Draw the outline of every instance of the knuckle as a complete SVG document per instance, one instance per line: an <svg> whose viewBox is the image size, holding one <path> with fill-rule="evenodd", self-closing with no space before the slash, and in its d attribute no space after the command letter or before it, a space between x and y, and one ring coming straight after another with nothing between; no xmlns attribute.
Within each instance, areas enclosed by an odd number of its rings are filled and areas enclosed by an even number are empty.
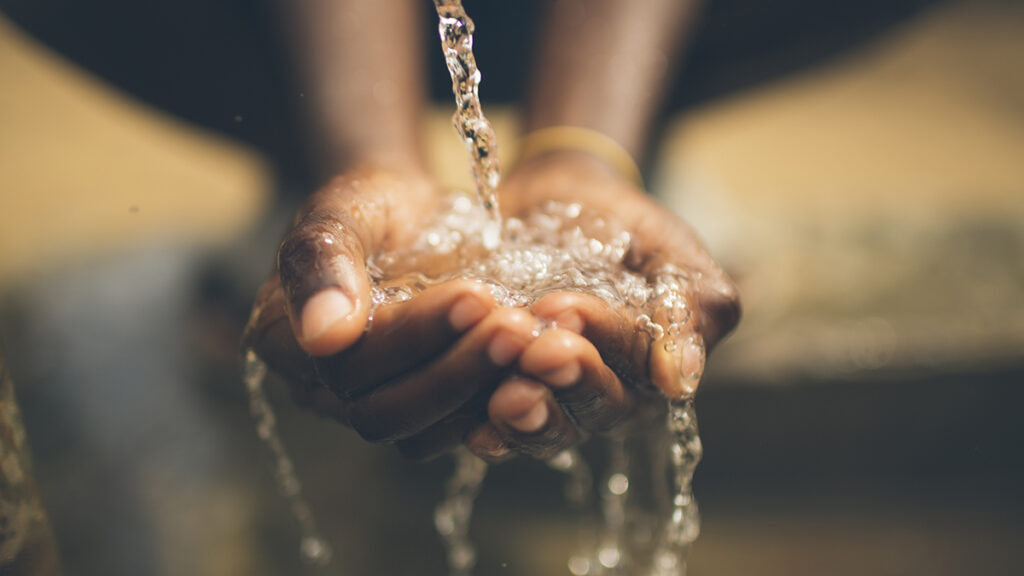
<svg viewBox="0 0 1024 576"><path fill-rule="evenodd" d="M319 237L310 231L300 227L294 229L287 234L280 245L277 257L277 267L283 282L287 285L291 284L309 270L315 269L316 264L320 259L324 243Z"/></svg>
<svg viewBox="0 0 1024 576"><path fill-rule="evenodd" d="M350 279L348 273L354 264L363 262L361 245L342 221L334 216L316 213L306 215L298 225L286 234L282 241L277 254L277 269L286 294L293 303L307 297L313 292L327 285L343 285Z"/></svg>
<svg viewBox="0 0 1024 576"><path fill-rule="evenodd" d="M343 245L338 241L342 240L336 228L331 226L321 218L307 217L297 226L288 232L283 239L278 252L277 261L282 280L286 283L298 273L307 271L313 268L326 257L332 257Z"/></svg>
<svg viewBox="0 0 1024 576"><path fill-rule="evenodd" d="M701 306L707 316L713 323L719 339L736 327L742 317L742 309L741 300L738 288L735 282L722 272L706 285L700 296Z"/></svg>

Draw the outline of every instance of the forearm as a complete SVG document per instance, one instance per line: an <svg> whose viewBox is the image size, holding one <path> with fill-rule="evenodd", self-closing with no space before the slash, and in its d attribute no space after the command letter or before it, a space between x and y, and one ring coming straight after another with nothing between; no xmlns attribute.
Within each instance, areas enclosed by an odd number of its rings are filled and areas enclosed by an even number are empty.
<svg viewBox="0 0 1024 576"><path fill-rule="evenodd" d="M416 51L424 25L420 20L421 11L415 0L289 0L286 5L299 66L306 88L305 98L314 141L314 152L324 173L329 176L360 164L371 163L391 169L422 171L418 132L419 114L424 96L422 68Z"/></svg>
<svg viewBox="0 0 1024 576"><path fill-rule="evenodd" d="M638 160L643 153L651 122L661 102L666 83L675 69L698 3L693 0L562 0L551 4L546 17L528 104L525 125L527 132L558 125L578 126L598 131L614 139Z"/></svg>

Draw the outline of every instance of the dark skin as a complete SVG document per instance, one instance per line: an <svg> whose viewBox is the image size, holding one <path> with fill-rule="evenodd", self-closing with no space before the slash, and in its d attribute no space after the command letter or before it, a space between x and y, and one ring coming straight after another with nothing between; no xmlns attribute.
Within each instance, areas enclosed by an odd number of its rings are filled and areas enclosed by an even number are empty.
<svg viewBox="0 0 1024 576"><path fill-rule="evenodd" d="M499 307L483 284L462 279L435 286L406 302L382 305L375 311L372 330L365 332L370 306L366 256L409 247L425 219L438 210L440 194L422 167L415 128L421 93L412 50L417 27L410 16L416 7L403 0L368 3L307 0L298 3L296 25L311 56L310 83L318 88L325 166L339 175L309 199L279 250L277 272L261 291L247 339L275 372L289 382L298 400L354 429L369 441L394 443L409 457L430 458L462 443L483 459L496 462L519 452L544 459L592 434L625 429L662 403L647 384L674 398L683 392L676 359L636 330L632 318L595 297L572 291L548 295L529 309ZM692 5L674 0L560 2L550 11L549 28L573 34L548 34L536 66L535 92L526 111L528 130L558 125L581 126L609 135L639 158L671 62L692 15ZM735 324L740 313L735 287L683 222L598 158L564 150L530 158L507 174L498 193L505 215L521 215L551 200L583 203L592 213L619 221L634 237L625 265L648 276L666 263L697 272L693 327L711 349ZM372 31L345 23L374 21L398 21L399 31L379 48L369 40ZM631 82L616 82L609 54L628 64ZM325 55L347 53L330 42L361 47L361 57ZM534 336L537 320L555 320L556 327ZM358 85L336 93L342 78ZM364 66L367 60L391 63L387 66ZM387 105L378 102L382 91L388 92Z"/></svg>

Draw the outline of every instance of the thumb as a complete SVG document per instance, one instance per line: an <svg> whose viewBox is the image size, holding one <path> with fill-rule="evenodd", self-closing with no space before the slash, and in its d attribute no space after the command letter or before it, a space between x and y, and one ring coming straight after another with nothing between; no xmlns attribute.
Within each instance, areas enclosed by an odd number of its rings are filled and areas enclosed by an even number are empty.
<svg viewBox="0 0 1024 576"><path fill-rule="evenodd" d="M375 229L380 227L382 216L375 216L373 211L348 210L357 195L347 193L345 179L339 179L312 197L294 228L285 236L278 253L278 269L285 294L289 318L298 344L312 356L332 355L350 346L358 340L365 330L370 310L370 288L365 266L366 254L371 253Z"/></svg>

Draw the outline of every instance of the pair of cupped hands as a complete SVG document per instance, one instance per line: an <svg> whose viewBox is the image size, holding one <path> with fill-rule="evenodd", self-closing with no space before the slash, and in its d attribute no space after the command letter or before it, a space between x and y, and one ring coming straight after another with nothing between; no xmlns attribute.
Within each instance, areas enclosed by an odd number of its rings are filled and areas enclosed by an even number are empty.
<svg viewBox="0 0 1024 576"><path fill-rule="evenodd" d="M367 441L394 443L403 454L423 460L463 445L483 460L498 462L519 453L545 459L593 434L629 429L632 424L650 420L665 403L661 394L675 399L684 393L679 375L700 369L696 366L676 366L680 360L636 328L634 316L594 296L570 291L546 295L527 309L498 306L485 284L471 280L453 280L431 287L407 301L383 304L374 309L371 330L366 330L372 304L366 262L372 254L408 248L420 234L423 221L441 208L439 189L425 176L366 166L340 176L309 198L280 247L275 275L261 288L244 341L288 384L297 402L353 428ZM598 160L578 153L559 153L529 159L507 176L498 193L505 215L521 215L550 201L582 204L593 214L617 221L633 236L625 266L648 278L668 264L691 273L694 291L689 329L701 335L708 351L739 321L737 289L684 222ZM535 329L542 322L551 327L539 333Z"/></svg>

